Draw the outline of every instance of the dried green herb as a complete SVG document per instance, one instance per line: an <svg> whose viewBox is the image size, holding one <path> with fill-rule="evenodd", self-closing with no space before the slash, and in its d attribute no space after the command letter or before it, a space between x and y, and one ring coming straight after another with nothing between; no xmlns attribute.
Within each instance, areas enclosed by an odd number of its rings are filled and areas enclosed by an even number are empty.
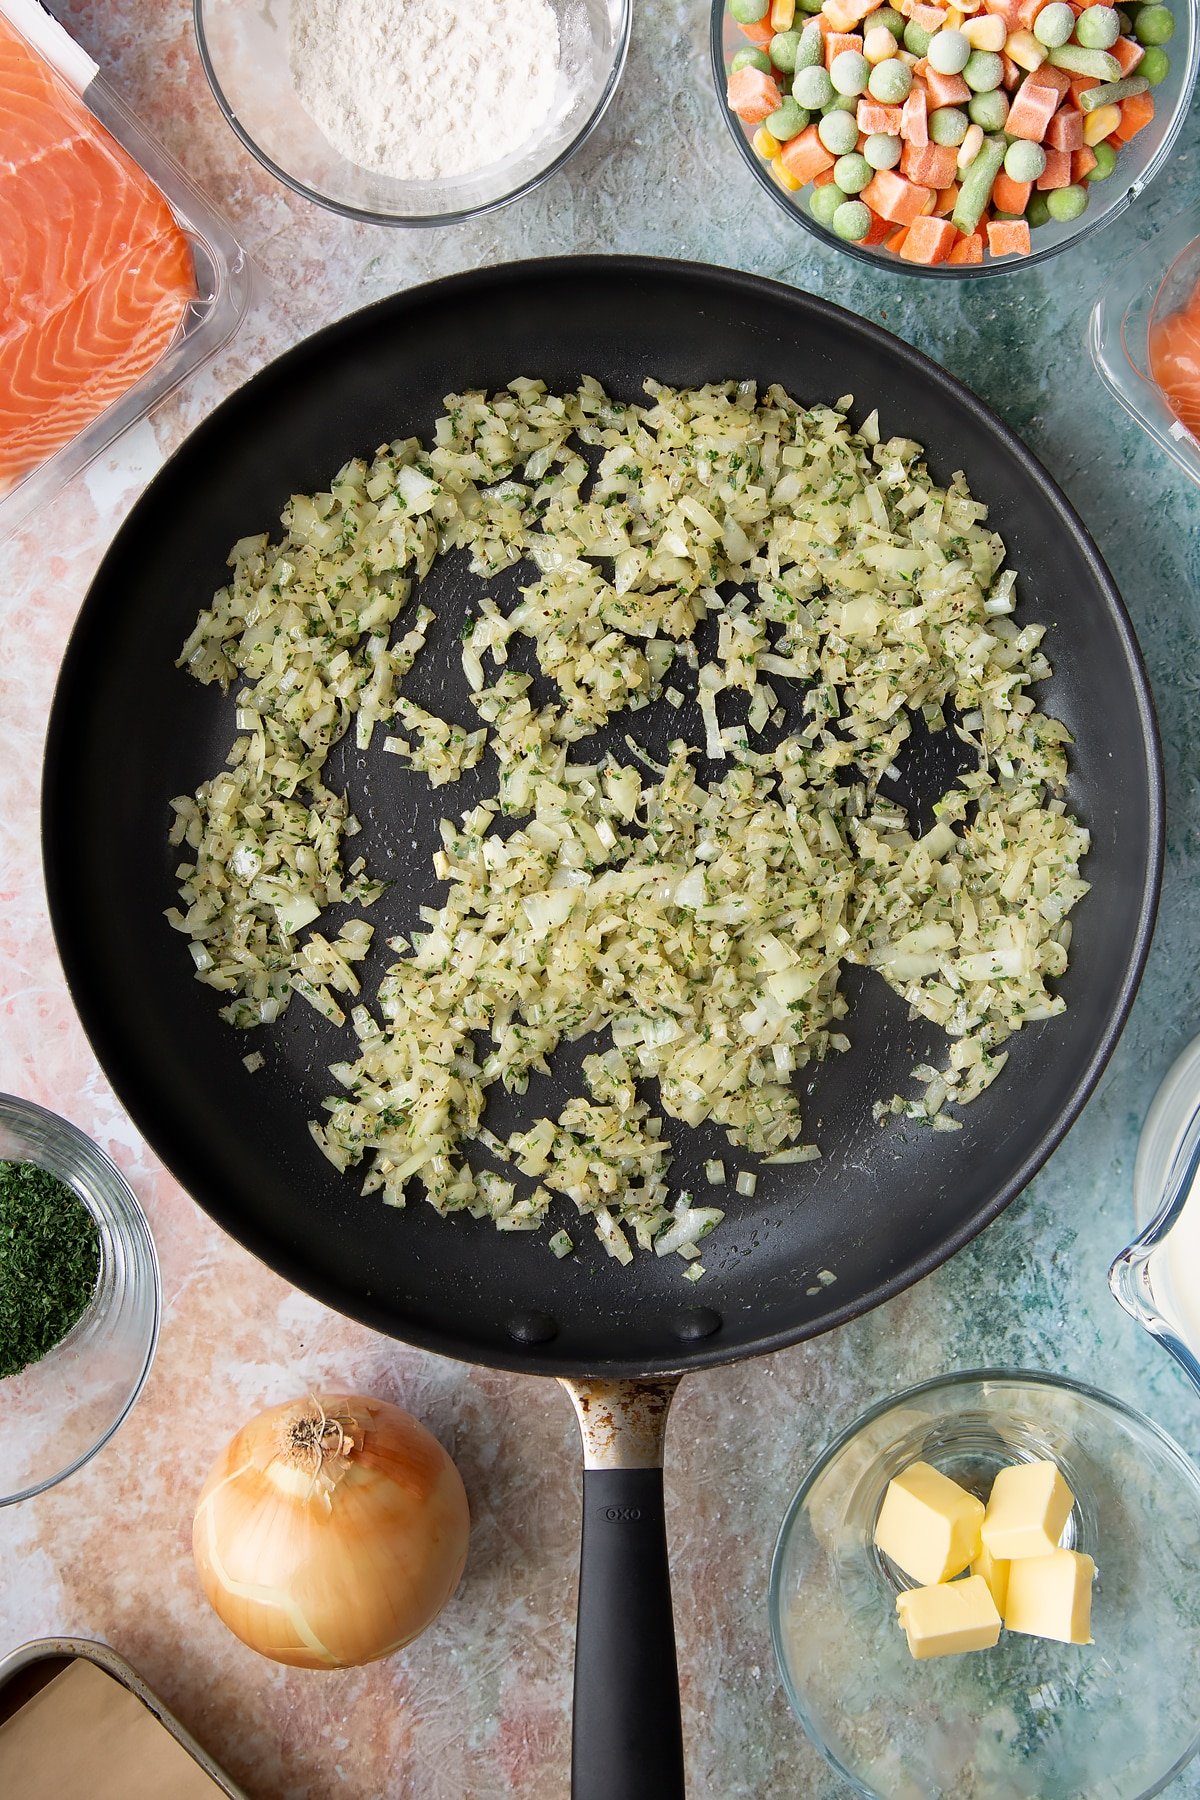
<svg viewBox="0 0 1200 1800"><path fill-rule="evenodd" d="M94 1293L100 1265L99 1237L95 1221L70 1188L58 1178L33 1163L0 1161L0 1378L9 1377L44 1356L75 1325Z"/></svg>

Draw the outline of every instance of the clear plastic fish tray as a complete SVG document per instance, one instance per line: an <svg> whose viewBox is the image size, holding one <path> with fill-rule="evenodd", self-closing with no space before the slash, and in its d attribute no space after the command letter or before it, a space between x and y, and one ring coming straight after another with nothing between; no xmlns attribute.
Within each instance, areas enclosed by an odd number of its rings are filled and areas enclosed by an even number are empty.
<svg viewBox="0 0 1200 1800"><path fill-rule="evenodd" d="M120 99L89 56L35 0L0 0L0 18L79 95L92 114L138 164L162 193L191 246L196 290L174 335L157 362L68 442L0 494L0 540L6 537L114 443L123 432L143 418L231 339L246 315L254 290L254 270L241 246L206 196Z"/></svg>
<svg viewBox="0 0 1200 1800"><path fill-rule="evenodd" d="M1192 205L1155 235L1116 271L1103 290L1091 316L1089 340L1093 361L1102 379L1131 416L1192 481L1200 485L1200 443L1171 410L1150 371L1149 342L1151 325L1183 305L1200 281L1200 205Z"/></svg>

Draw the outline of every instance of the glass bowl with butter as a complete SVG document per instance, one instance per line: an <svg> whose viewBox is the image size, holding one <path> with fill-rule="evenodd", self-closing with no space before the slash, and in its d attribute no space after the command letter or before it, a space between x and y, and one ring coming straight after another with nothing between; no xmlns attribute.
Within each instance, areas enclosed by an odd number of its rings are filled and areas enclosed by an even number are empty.
<svg viewBox="0 0 1200 1800"><path fill-rule="evenodd" d="M1049 1375L1002 1370L958 1373L913 1388L871 1409L824 1452L796 1492L780 1531L771 1573L769 1618L788 1702L811 1738L859 1795L889 1800L1133 1800L1159 1793L1197 1751L1200 1736L1200 1476L1182 1451L1151 1421L1097 1390ZM1019 1573L1007 1596L1002 1576Z"/></svg>

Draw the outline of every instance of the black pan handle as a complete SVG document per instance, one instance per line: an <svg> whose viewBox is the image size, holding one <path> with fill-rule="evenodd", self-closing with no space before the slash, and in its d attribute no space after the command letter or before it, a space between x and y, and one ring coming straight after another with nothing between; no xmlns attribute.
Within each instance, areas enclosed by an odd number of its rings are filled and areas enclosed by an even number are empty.
<svg viewBox="0 0 1200 1800"><path fill-rule="evenodd" d="M684 1800L685 1788L678 1677L664 1513L662 1460L666 1418L678 1377L650 1382L564 1382L577 1409L584 1444L583 1519L575 1667L571 1800Z"/></svg>

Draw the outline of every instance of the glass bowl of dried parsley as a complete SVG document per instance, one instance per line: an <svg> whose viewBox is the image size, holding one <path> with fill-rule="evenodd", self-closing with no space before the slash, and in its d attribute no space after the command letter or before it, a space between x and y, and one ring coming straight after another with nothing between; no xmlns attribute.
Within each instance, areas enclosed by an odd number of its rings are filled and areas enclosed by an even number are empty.
<svg viewBox="0 0 1200 1800"><path fill-rule="evenodd" d="M75 1126L30 1101L0 1094L0 1506L31 1497L75 1472L111 1438L135 1403L151 1366L161 1314L158 1262L147 1222L130 1188L112 1162Z"/></svg>

